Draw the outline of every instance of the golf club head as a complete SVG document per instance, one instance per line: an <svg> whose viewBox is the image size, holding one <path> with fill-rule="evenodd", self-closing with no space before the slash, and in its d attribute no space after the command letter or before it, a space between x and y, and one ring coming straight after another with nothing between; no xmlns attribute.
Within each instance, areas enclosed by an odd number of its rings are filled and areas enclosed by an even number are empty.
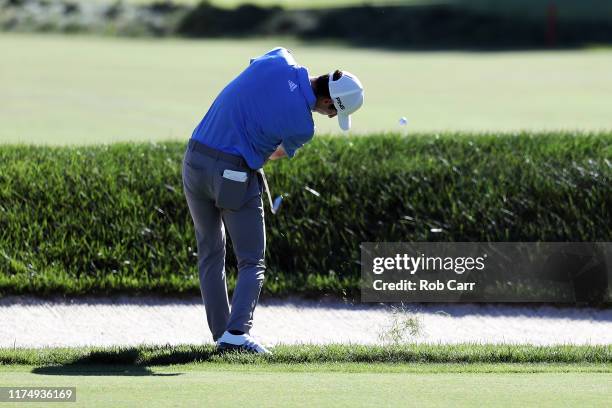
<svg viewBox="0 0 612 408"><path fill-rule="evenodd" d="M271 211L273 214L277 214L279 210L283 200L283 196L281 195L275 198Z"/></svg>

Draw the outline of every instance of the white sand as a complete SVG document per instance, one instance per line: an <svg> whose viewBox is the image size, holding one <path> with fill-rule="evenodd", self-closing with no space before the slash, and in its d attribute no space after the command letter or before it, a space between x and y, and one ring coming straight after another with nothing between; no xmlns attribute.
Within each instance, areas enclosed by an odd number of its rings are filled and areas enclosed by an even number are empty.
<svg viewBox="0 0 612 408"><path fill-rule="evenodd" d="M56 346L208 343L212 341L205 319L205 313L200 298L176 299L145 297L92 298L65 300L59 299L45 300L29 297L8 297L0 299L0 347L29 347ZM467 342L490 343L567 344L612 344L612 310L497 305L421 304L409 306L420 323L421 334L416 337L404 337L418 342L439 343L458 343ZM294 300L290 301L269 301L261 303L256 310L253 335L269 345L280 343L358 343L365 344L380 343L380 334L386 332L393 320L389 307L365 304L351 305L336 301L317 302L313 301Z"/></svg>

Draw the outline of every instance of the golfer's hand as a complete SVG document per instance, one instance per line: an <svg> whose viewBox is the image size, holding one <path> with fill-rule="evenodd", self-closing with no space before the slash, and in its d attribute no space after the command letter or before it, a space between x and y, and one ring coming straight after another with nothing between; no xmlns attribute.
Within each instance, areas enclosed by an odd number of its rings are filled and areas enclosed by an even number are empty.
<svg viewBox="0 0 612 408"><path fill-rule="evenodd" d="M276 160L287 156L287 155L282 145L279 145L275 152L270 155L269 160Z"/></svg>

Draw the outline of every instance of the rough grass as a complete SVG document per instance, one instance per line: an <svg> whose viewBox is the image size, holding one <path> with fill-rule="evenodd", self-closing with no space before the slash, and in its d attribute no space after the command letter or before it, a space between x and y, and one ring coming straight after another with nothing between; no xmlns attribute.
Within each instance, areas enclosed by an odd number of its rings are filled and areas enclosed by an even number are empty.
<svg viewBox="0 0 612 408"><path fill-rule="evenodd" d="M612 134L565 134L473 135L375 135L353 139L319 137L293 160L273 163L267 170L273 192L287 197L279 215L267 218L269 272L264 289L269 294L319 294L324 291L341 295L358 290L360 242L397 241L612 241ZM0 147L0 267L0 293L73 294L126 292L197 293L198 287L194 231L182 191L180 168L185 145L181 143L125 144L74 148L15 146ZM230 248L228 265L234 266Z"/></svg>
<svg viewBox="0 0 612 408"><path fill-rule="evenodd" d="M554 346L473 344L443 345L415 344L377 346L336 344L320 346L316 345L279 345L271 348L273 355L257 355L234 352L219 354L212 345L109 347L16 349L6 348L0 349L0 364L5 365L67 366L100 365L127 365L146 366L212 362L217 363L248 364L319 364L362 363L375 364L379 363L468 364L612 364L612 345L599 346L593 345L562 345Z"/></svg>

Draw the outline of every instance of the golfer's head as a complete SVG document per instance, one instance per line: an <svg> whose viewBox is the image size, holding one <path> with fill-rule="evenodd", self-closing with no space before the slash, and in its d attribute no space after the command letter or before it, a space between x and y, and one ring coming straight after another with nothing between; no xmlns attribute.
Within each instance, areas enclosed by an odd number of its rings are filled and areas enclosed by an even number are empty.
<svg viewBox="0 0 612 408"><path fill-rule="evenodd" d="M347 71L337 70L329 74L322 75L312 80L312 84L316 99L314 111L332 118L337 116L340 127L344 130L349 130L351 125L351 120L350 115L356 111L362 106L364 98L363 88L358 78L354 75Z"/></svg>

